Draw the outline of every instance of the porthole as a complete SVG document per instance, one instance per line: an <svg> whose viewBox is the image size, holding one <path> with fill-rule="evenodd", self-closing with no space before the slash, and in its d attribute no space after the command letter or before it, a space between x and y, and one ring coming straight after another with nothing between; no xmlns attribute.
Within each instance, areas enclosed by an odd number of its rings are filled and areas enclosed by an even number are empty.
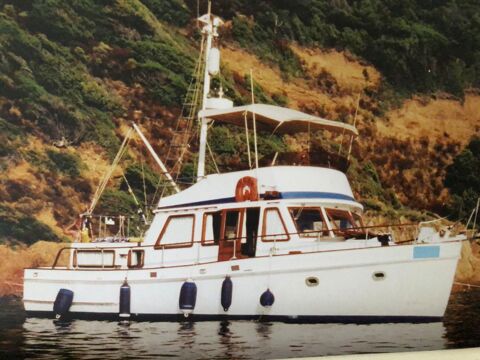
<svg viewBox="0 0 480 360"><path fill-rule="evenodd" d="M305 280L307 286L311 287L318 286L319 282L319 279L316 277L307 277Z"/></svg>
<svg viewBox="0 0 480 360"><path fill-rule="evenodd" d="M384 280L386 278L386 274L385 273L381 271L376 271L378 272L374 272L372 275L373 280L378 281Z"/></svg>

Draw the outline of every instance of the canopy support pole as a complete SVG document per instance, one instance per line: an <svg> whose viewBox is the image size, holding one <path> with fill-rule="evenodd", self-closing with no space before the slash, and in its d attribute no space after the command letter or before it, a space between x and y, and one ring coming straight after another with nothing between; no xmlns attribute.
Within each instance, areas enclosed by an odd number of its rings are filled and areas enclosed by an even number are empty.
<svg viewBox="0 0 480 360"><path fill-rule="evenodd" d="M218 175L219 173L220 175L220 171L216 162L213 151L212 151L210 146L208 142L207 140L206 145L213 162L215 169Z"/></svg>
<svg viewBox="0 0 480 360"><path fill-rule="evenodd" d="M251 152L249 139L248 126L247 113L245 110L244 114L245 130L247 146L247 150L249 166L250 170L252 167L251 156Z"/></svg>
<svg viewBox="0 0 480 360"><path fill-rule="evenodd" d="M354 116L353 127L357 126L356 125L357 117L361 97L361 93L358 94L357 103ZM351 160L350 159L351 153L354 137L352 134L350 137L349 149L348 150L347 161ZM343 142L343 131L342 133L342 144Z"/></svg>
<svg viewBox="0 0 480 360"><path fill-rule="evenodd" d="M258 168L258 153L257 142L256 123L256 117L255 112L252 112L253 118L253 122L254 142L255 162L255 166L257 170ZM250 69L251 97L251 102L253 106L255 104L254 99L253 79L253 74L252 69Z"/></svg>

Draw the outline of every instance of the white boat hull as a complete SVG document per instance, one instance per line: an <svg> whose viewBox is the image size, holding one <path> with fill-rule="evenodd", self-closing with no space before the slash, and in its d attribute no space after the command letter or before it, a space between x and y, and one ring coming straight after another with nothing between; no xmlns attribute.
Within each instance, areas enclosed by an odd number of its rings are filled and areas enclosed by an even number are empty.
<svg viewBox="0 0 480 360"><path fill-rule="evenodd" d="M65 288L75 292L69 315L76 317L105 317L118 318L120 287L126 277L131 288L131 315L133 319L148 319L169 320L181 318L183 314L179 307L179 295L182 284L190 277L197 285L196 306L190 318L194 320L212 319L221 317L242 318L292 319L302 321L391 321L432 320L443 317L447 305L461 246L460 241L424 245L410 245L362 248L244 259L177 267L130 270L93 270L25 269L24 302L28 315L53 316L53 303L59 290ZM227 274L231 277L233 284L232 304L228 311L223 310L220 299L222 282ZM268 287L276 298L272 307L265 308L260 305L259 298ZM306 278L318 278L318 286L307 286ZM427 251L427 256L416 257L416 247ZM428 255L428 248L437 248L438 255ZM373 273L384 274L383 278L376 278Z"/></svg>

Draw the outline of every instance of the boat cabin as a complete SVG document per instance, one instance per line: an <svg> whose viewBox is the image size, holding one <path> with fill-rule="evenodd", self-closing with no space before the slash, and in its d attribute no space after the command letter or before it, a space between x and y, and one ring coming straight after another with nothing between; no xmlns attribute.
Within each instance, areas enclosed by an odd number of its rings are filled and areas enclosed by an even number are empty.
<svg viewBox="0 0 480 360"><path fill-rule="evenodd" d="M164 198L160 201L150 228L141 243L111 243L105 242L76 244L71 266L79 268L121 268L166 267L227 261L281 255L295 254L332 249L358 247L358 238L366 239L361 218L363 206L355 201L345 174L334 169L296 166L277 166L229 173L208 175L186 190Z"/></svg>

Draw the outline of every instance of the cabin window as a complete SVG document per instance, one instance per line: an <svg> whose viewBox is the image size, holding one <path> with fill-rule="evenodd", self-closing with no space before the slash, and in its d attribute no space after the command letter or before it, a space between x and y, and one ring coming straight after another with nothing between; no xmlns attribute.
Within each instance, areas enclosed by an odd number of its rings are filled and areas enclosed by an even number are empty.
<svg viewBox="0 0 480 360"><path fill-rule="evenodd" d="M262 233L262 241L289 241L289 236L287 230L278 208L267 208L264 212L263 224Z"/></svg>
<svg viewBox="0 0 480 360"><path fill-rule="evenodd" d="M177 215L175 216L170 216L165 224L155 245L155 248L163 247L167 248L184 247L189 247L193 245L194 215Z"/></svg>
<svg viewBox="0 0 480 360"><path fill-rule="evenodd" d="M74 254L73 265L74 267L83 268L111 268L115 267L115 250L86 250L75 250Z"/></svg>
<svg viewBox="0 0 480 360"><path fill-rule="evenodd" d="M326 209L326 212L331 224L337 229L343 230L357 227L353 218L351 214L347 211L335 209Z"/></svg>
<svg viewBox="0 0 480 360"><path fill-rule="evenodd" d="M222 215L221 211L216 211L218 212L205 213L203 219L203 230L202 245L218 245L219 239L220 239L221 227Z"/></svg>
<svg viewBox="0 0 480 360"><path fill-rule="evenodd" d="M294 221L297 231L301 237L309 237L328 236L328 229L322 215L320 208L310 208L301 207L297 208L290 208L290 213Z"/></svg>
<svg viewBox="0 0 480 360"><path fill-rule="evenodd" d="M239 238L240 234L239 233L239 228L241 211L239 210L232 210L228 211L225 211L224 230L222 239L229 240L233 240Z"/></svg>
<svg viewBox="0 0 480 360"><path fill-rule="evenodd" d="M131 268L142 268L144 264L144 250L137 249L133 249L129 251L128 256L128 267Z"/></svg>

